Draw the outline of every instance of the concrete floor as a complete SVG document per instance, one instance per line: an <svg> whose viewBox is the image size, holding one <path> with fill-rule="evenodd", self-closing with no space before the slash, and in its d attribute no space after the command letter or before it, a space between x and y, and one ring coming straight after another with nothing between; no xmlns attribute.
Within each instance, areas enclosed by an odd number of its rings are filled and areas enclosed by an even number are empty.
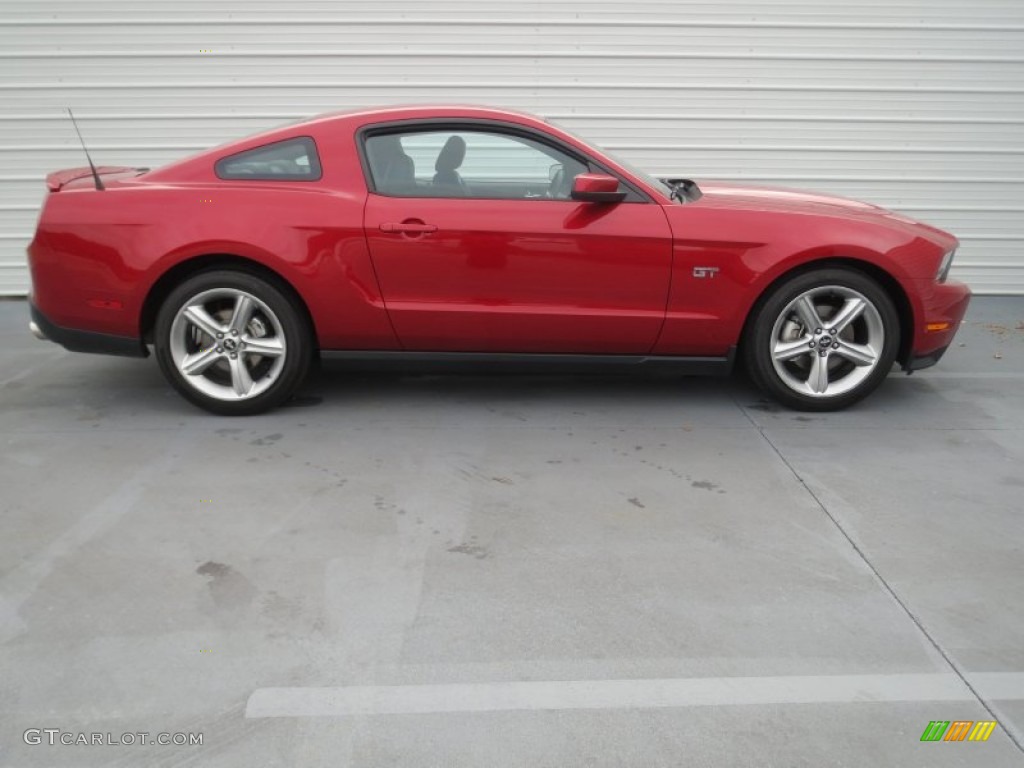
<svg viewBox="0 0 1024 768"><path fill-rule="evenodd" d="M163 384L155 363L72 354L28 337L24 302L0 302L0 766L558 766L1024 766L1024 702L1024 396L1024 299L976 299L956 345L939 367L910 377L895 375L865 403L844 413L812 415L781 411L739 381L632 378L471 378L317 375L294 405L265 416L231 420L197 412ZM57 728L67 733L203 732L203 746L56 746L24 744L25 728ZM1001 724L986 743L920 743L929 720L994 720Z"/></svg>

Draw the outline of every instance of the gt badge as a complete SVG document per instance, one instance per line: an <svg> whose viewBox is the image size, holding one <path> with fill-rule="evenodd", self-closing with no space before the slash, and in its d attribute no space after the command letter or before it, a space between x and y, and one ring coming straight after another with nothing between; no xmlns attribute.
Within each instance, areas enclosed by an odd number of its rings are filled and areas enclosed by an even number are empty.
<svg viewBox="0 0 1024 768"><path fill-rule="evenodd" d="M714 278L719 271L719 267L701 267L695 266L693 269L693 276L696 278Z"/></svg>

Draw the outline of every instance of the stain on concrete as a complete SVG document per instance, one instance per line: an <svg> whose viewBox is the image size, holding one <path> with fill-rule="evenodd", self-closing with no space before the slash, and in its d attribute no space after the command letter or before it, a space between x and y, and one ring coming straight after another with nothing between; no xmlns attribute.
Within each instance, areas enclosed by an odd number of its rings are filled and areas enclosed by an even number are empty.
<svg viewBox="0 0 1024 768"><path fill-rule="evenodd" d="M711 491L718 489L718 485L709 481L703 480L699 480L697 481L692 481L691 484L692 487Z"/></svg>
<svg viewBox="0 0 1024 768"><path fill-rule="evenodd" d="M641 509L645 509L646 507L639 499L635 497L628 498L629 503Z"/></svg>
<svg viewBox="0 0 1024 768"><path fill-rule="evenodd" d="M219 609L228 610L245 607L252 602L256 594L256 590L248 580L229 565L211 561L207 561L196 569L197 574L209 577L208 587L215 606Z"/></svg>
<svg viewBox="0 0 1024 768"><path fill-rule="evenodd" d="M203 575L208 575L212 577L220 577L231 570L230 566L229 566L211 561L207 561L196 569L196 573Z"/></svg>
<svg viewBox="0 0 1024 768"><path fill-rule="evenodd" d="M284 436L280 433L276 433L264 436L253 441L249 444L258 446L273 445Z"/></svg>
<svg viewBox="0 0 1024 768"><path fill-rule="evenodd" d="M640 463L654 468L660 471L668 472L674 477L678 479L683 479L683 474L675 469L656 462L643 459L639 459ZM686 480L690 480L690 476L686 476Z"/></svg>
<svg viewBox="0 0 1024 768"><path fill-rule="evenodd" d="M447 551L451 553L458 553L468 555L474 557L479 560L486 559L490 554L488 550L484 547L479 545L467 543L463 543L456 546L449 547Z"/></svg>
<svg viewBox="0 0 1024 768"><path fill-rule="evenodd" d="M333 469L306 461L304 465L313 469L315 469L334 478L336 487L342 487L347 483L347 479L340 474L340 473Z"/></svg>
<svg viewBox="0 0 1024 768"><path fill-rule="evenodd" d="M215 434L219 435L224 436L241 433L243 430L239 428L223 428L215 430Z"/></svg>
<svg viewBox="0 0 1024 768"><path fill-rule="evenodd" d="M506 477L495 476L490 478L491 480L498 483L509 485L514 484L512 480Z"/></svg>

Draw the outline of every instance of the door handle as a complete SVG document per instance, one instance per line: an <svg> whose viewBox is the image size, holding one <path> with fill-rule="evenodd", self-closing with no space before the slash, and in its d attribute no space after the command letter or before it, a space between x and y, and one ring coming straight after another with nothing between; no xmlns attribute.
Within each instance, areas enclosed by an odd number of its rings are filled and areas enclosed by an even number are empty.
<svg viewBox="0 0 1024 768"><path fill-rule="evenodd" d="M399 223L384 223L380 224L379 229L383 232L389 233L420 234L431 233L437 231L437 226L420 222L407 221Z"/></svg>

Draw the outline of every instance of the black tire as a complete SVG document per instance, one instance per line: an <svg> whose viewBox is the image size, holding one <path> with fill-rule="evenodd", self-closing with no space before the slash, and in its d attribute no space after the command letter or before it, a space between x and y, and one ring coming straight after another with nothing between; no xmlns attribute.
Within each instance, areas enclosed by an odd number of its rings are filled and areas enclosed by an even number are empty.
<svg viewBox="0 0 1024 768"><path fill-rule="evenodd" d="M742 340L741 356L747 372L760 389L785 406L802 411L828 411L842 409L862 399L879 386L891 370L900 345L900 325L898 315L890 296L875 280L857 270L840 267L827 267L797 274L773 286L758 302L753 310ZM865 305L845 329L837 327L843 322L842 310L852 311L863 301ZM820 327L807 329L812 317L819 318ZM805 296L817 314L806 314ZM838 320L835 339L830 333L833 320ZM805 370L808 380L801 382Z"/></svg>
<svg viewBox="0 0 1024 768"><path fill-rule="evenodd" d="M267 411L285 402L303 382L308 372L313 351L312 335L304 311L287 291L274 282L248 272L231 269L217 269L196 274L177 286L161 305L155 323L154 346L160 368L171 385L187 400L211 413L233 416L251 415ZM181 365L193 359L198 362L201 354L212 359L193 376L182 372ZM213 324L184 315L185 307L201 307ZM213 330L222 331L223 340L214 337ZM234 329L236 309L240 326ZM242 307L251 308L248 317Z"/></svg>

